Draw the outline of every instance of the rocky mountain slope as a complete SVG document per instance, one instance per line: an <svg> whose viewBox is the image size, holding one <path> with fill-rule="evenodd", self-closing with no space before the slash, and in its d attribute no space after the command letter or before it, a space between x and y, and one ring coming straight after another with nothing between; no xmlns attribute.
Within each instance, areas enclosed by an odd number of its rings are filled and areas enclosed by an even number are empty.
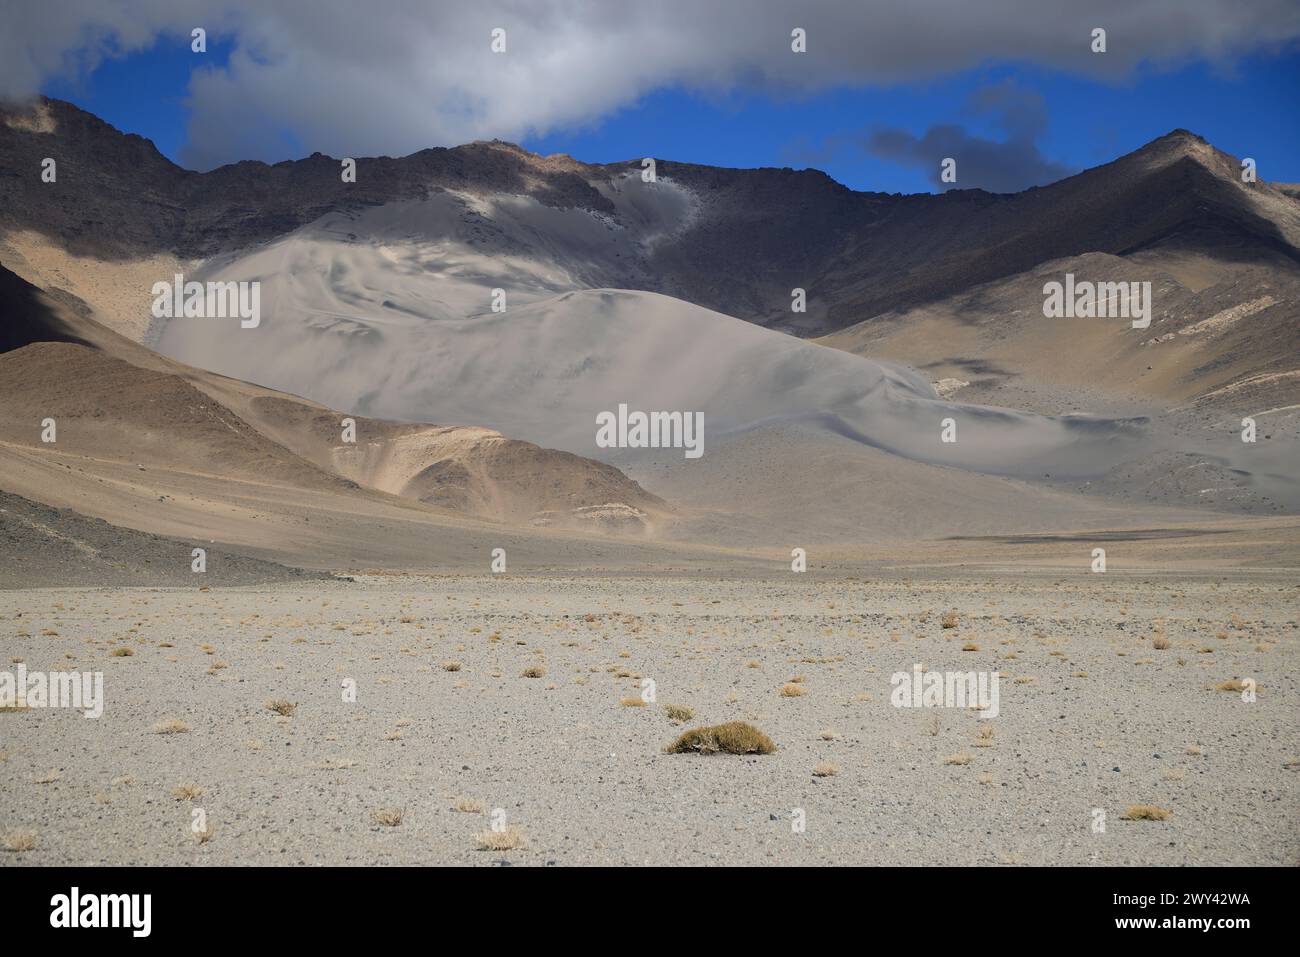
<svg viewBox="0 0 1300 957"><path fill-rule="evenodd" d="M35 231L73 253L126 261L161 254L199 260L265 243L331 213L408 200L424 200L445 191L484 197L526 196L544 210L577 211L631 244L584 278L584 285L660 292L750 321L806 334L828 333L887 311L908 308L1057 259L1093 252L1124 256L1155 248L1198 252L1240 262L1266 257L1300 265L1300 206L1290 194L1265 182L1242 183L1239 163L1185 130L1177 130L1133 153L1043 188L1002 196L971 189L910 196L852 191L814 170L711 168L657 158L657 183L641 184L640 157L619 164L587 165L565 156L540 157L500 141L426 150L401 158L358 158L356 183L341 182L339 159L319 155L273 165L247 161L200 174L176 167L143 138L124 133L65 102L43 99L34 107L0 112L0 179L7 201L0 211L0 232ZM493 214L481 212L465 220L489 249L497 227ZM60 162L58 184L42 183L39 174L45 156ZM807 313L791 313L791 289L807 289ZM515 252L536 256L547 244L544 236Z"/></svg>

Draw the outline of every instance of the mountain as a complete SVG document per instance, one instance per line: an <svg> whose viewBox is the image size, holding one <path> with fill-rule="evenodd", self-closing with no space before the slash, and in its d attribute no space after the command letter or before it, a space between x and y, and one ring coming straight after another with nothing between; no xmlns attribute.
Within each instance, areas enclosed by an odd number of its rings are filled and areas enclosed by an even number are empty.
<svg viewBox="0 0 1300 957"><path fill-rule="evenodd" d="M589 532L747 549L1154 525L1193 520L1205 508L1266 515L1300 508L1294 449L1300 429L1300 372L1295 363L1300 254L1300 205L1289 190L1241 181L1239 162L1180 129L1123 158L1045 187L1007 196L966 189L919 197L853 192L815 171L718 169L658 159L656 180L642 181L640 160L599 166L492 142L357 162L357 183L341 182L339 160L319 155L271 166L247 161L200 174L175 167L150 145L58 100L0 112L0 174L9 201L0 210L0 260L14 315L28 315L34 296L63 318L38 336L17 324L0 359L0 384L19 415L5 427L5 489L53 505L39 493L49 474L30 425L55 410L79 456L96 463L93 480L118 491L126 461L160 473L179 458L184 471L320 495L334 515L406 503L428 521L496 522L512 530ZM1068 274L1087 281L1152 283L1152 325L1138 330L1126 319L1046 319L1043 286ZM153 285L179 274L191 282L258 282L263 313L254 329L230 320L152 317ZM693 460L679 448L610 448L596 442L597 416L622 408L703 416L705 455ZM108 498L96 517L137 524L138 498ZM202 529L214 513L207 500L198 515L164 502L167 521ZM237 519L230 532L252 541L257 509L222 504ZM1242 417L1259 417L1260 441L1240 442ZM40 182L42 157L58 158L58 181ZM807 290L808 312L790 312L794 287ZM355 420L356 444L340 440L343 417Z"/></svg>
<svg viewBox="0 0 1300 957"><path fill-rule="evenodd" d="M339 160L319 155L269 166L250 160L201 174L176 167L143 138L121 132L66 102L42 99L34 107L0 112L0 173L7 201L0 213L0 231L42 234L73 254L120 262L158 255L201 260L255 246L333 213L451 193L498 201L460 211L460 224L484 250L498 251L502 199L507 217L525 200L532 219L580 216L601 227L591 237L610 240L609 254L568 278L587 288L609 287L658 292L759 324L811 335L829 333L877 314L914 306L1054 260L1094 252L1123 256L1154 249L1206 254L1228 260L1300 263L1300 206L1288 192L1261 182L1241 183L1240 164L1188 131L1177 130L1127 156L1048 186L1004 196L971 189L907 196L852 191L814 170L712 168L657 158L657 183L641 183L641 161L591 166L561 155L542 157L498 141L422 151L403 158L358 158L356 183L342 183ZM579 250L554 250L544 234L515 240L505 251L545 263ZM42 158L59 160L58 185L40 182ZM791 312L791 289L807 290L807 313Z"/></svg>

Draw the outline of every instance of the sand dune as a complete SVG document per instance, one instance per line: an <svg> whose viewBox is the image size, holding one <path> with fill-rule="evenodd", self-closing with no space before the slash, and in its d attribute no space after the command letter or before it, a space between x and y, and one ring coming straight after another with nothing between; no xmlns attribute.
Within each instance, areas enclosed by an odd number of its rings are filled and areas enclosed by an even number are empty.
<svg viewBox="0 0 1300 957"><path fill-rule="evenodd" d="M349 495L367 491L414 499L443 511L523 524L642 534L672 514L669 506L608 465L512 439L488 429L396 424L361 418L354 421L355 442L343 441L342 415L308 401L195 369L158 355L100 325L81 310L49 298L10 272L0 269L0 287L11 318L0 353L0 392L9 413L0 422L0 443L78 458L81 467L97 470L114 463L141 471L156 470ZM56 442L42 442L42 421L56 422ZM40 501L56 501L59 492L51 488ZM19 492L8 473L5 486ZM87 513L110 517L89 506Z"/></svg>
<svg viewBox="0 0 1300 957"><path fill-rule="evenodd" d="M414 270L422 244L412 242L395 266L378 245L361 252L337 239L333 223L323 223L251 255L204 271L203 279L262 281L264 314L259 328L246 330L227 320L169 319L157 340L162 353L230 375L315 399L332 407L382 418L484 425L531 441L587 456L623 460L596 445L596 415L626 404L631 410L701 412L711 439L777 422L804 422L914 460L1002 474L1096 474L1131 450L1142 429L1140 421L1048 417L940 401L927 381L910 370L821 347L665 296L622 290L581 290L511 305L501 314L485 309L500 262L455 260L450 279L432 269ZM957 442L940 441L944 418L957 421ZM471 297L460 277L465 273L487 278ZM457 304L472 315L451 319Z"/></svg>

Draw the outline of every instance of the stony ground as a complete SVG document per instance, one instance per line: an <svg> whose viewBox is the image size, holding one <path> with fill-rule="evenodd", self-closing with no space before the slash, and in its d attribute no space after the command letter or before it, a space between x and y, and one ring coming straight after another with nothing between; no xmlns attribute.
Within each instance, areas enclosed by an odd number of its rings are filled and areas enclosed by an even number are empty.
<svg viewBox="0 0 1300 957"><path fill-rule="evenodd" d="M29 590L0 593L0 670L66 668L104 672L104 717L40 708L0 713L0 833L11 848L0 864L819 864L1300 864L1300 713L1296 710L1300 593L1294 578L1182 579L1098 576L892 581L819 579L810 573L771 580L676 578L387 578L220 589ZM890 676L917 663L936 671L1000 670L1000 715L988 721L971 709L892 707ZM663 748L687 727L732 720L749 721L776 741L776 753L758 756L664 754ZM495 817L527 844L512 850L480 850ZM1134 804L1168 810L1167 820L1123 820ZM1217 686L1244 678L1257 683L1256 701ZM695 717L675 723L668 704L689 706ZM191 833L195 809L206 819L205 841ZM151 729L173 719L189 730L160 734Z"/></svg>

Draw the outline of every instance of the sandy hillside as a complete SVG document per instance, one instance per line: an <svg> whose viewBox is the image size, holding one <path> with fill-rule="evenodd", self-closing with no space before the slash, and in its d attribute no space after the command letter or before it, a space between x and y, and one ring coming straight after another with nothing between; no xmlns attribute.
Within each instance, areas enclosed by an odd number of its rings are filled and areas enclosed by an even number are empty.
<svg viewBox="0 0 1300 957"><path fill-rule="evenodd" d="M708 440L774 421L814 421L825 429L908 458L1005 474L1097 472L1133 447L1141 422L1062 419L939 401L925 379L904 367L868 360L812 344L664 296L619 290L569 292L535 303L462 319L389 319L379 293L385 273L359 277L341 270L353 285L350 317L322 323L310 302L299 309L286 287L305 288L328 277L294 271L269 280L261 326L243 331L222 320L171 320L158 341L160 351L187 363L201 361L215 371L312 397L325 404L386 418L476 422L528 440L593 457L618 458L596 445L596 415L625 403L630 409L702 412ZM240 280L263 274L263 266L254 262L232 265L216 274L222 280ZM941 442L942 419L960 418L958 442ZM416 276L415 284L436 289L436 279ZM667 453L641 451L640 458L663 458ZM363 289L375 290L375 298L364 302Z"/></svg>
<svg viewBox="0 0 1300 957"><path fill-rule="evenodd" d="M367 490L409 498L452 512L515 523L646 534L671 515L671 508L608 465L511 439L489 429L404 425L355 417L353 441L344 441L344 415L301 399L195 369L157 355L94 321L84 303L47 296L8 271L1 271L0 288L13 317L0 353L0 393L14 413L0 427L0 443L44 452L70 454L93 472L104 463L130 463L143 472L149 468L344 493ZM41 423L49 417L57 423L57 442L43 443Z"/></svg>

